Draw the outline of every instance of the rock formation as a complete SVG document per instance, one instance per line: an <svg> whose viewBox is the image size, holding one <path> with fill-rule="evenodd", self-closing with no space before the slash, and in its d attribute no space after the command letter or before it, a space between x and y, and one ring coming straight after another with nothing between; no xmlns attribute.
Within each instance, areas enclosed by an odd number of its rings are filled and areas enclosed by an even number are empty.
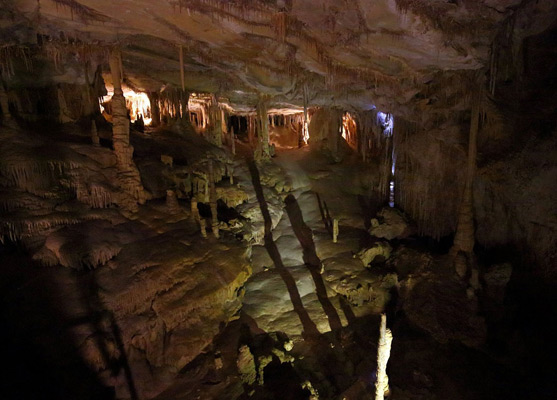
<svg viewBox="0 0 557 400"><path fill-rule="evenodd" d="M119 171L119 183L124 190L130 193L135 200L135 204L131 202L125 206L131 211L137 211L137 203L142 204L145 202L145 195L140 176L133 160L133 148L129 142L129 121L127 116L127 112L126 104L121 85L122 77L123 72L121 68L122 63L120 49L113 49L110 54L109 60L114 88L114 94L112 98L112 117L113 125L112 134L114 150L117 159Z"/></svg>

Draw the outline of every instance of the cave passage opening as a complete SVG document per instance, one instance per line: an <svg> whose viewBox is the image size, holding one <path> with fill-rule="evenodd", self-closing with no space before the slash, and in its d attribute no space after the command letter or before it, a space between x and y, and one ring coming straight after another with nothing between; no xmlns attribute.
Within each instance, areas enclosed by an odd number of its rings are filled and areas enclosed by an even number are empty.
<svg viewBox="0 0 557 400"><path fill-rule="evenodd" d="M145 125L151 125L152 119L151 103L149 97L146 92L135 91L127 86L123 85L122 89L126 102L126 107L129 113L130 121L135 122L142 118ZM114 88L111 84L105 83L107 94L99 99L99 104L101 112L106 119L110 119L112 118L107 116L111 114L109 105L114 94Z"/></svg>

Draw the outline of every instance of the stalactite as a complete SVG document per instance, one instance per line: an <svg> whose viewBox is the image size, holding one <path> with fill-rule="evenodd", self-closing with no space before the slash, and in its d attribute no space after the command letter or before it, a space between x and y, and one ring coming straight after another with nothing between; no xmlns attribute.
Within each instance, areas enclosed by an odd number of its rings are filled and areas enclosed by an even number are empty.
<svg viewBox="0 0 557 400"><path fill-rule="evenodd" d="M181 87L182 91L185 91L185 84L184 65L183 51L183 47L181 44L179 47L179 57L180 69Z"/></svg>

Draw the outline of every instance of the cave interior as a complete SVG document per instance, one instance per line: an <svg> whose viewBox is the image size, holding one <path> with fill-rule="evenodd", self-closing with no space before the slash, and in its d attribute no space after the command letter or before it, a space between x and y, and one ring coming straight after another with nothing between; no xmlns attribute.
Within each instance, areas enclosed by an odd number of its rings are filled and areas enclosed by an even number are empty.
<svg viewBox="0 0 557 400"><path fill-rule="evenodd" d="M0 379L1 399L393 399L557 399L557 1L545 0L0 0L0 348L6 368Z"/></svg>

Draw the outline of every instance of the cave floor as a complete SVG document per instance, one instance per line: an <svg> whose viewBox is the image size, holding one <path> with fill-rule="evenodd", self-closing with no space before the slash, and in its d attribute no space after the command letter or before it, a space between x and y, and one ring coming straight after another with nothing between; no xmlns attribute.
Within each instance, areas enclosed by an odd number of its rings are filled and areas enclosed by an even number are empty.
<svg viewBox="0 0 557 400"><path fill-rule="evenodd" d="M388 369L393 399L479 399L548 398L552 385L542 382L540 391L524 366L512 369L485 348L474 349L450 340L440 343L415 325L421 321L400 311L399 299L391 297L393 265L377 265L366 269L356 254L359 249L374 245L377 241L366 230L382 204L371 200L372 187L366 186L365 172L353 155L334 165L327 158L304 149L279 150L270 163L254 163L241 147L234 162L234 180L249 196L248 206L261 213L263 218L254 228L256 243L251 248L251 275L243 286L244 294L240 310L212 341L215 332L177 328L172 337L183 345L171 357L202 353L185 364L178 375L148 365L132 371L143 393L158 393L157 399L308 399L314 391L322 399L372 399L380 312L387 311L394 336L392 354ZM107 306L125 304L119 297L127 292L143 296L150 288L141 284L161 278L154 287L158 290L150 307L118 319L122 332L151 324L155 311L167 321L173 321L174 307L188 307L188 303L205 301L199 290L189 292L184 282L208 282L207 291L220 291L219 279L229 285L236 273L246 273L245 256L248 245L227 231L218 240L210 236L203 240L184 200L179 200L180 213L170 213L164 200L152 200L141 206L133 221L120 217L114 208L107 210L106 222L85 222L68 230L65 240L87 228L92 235L121 245L122 251L112 262L122 266L155 265L150 275L118 276L118 269L104 267L77 275L70 269L47 268L37 275L37 267L17 254L5 256L5 269L19 276L17 288L4 287L5 344L17 337L20 348L28 341L40 347L68 347L68 342L51 345L60 332L67 332L75 346L106 329L95 325L96 310L82 309L75 282L95 274L101 284L103 300ZM430 313L430 303L452 301L454 291L465 291L445 270L444 257L431 251L420 238L388 241L395 251L416 248L404 265L395 265L399 282L405 280L428 258L428 270L415 276L427 283L415 302L418 316ZM253 360L247 377L238 356L239 345L246 345ZM8 355L15 366L14 375L26 369L15 347ZM67 370L81 362L81 353L67 348L73 359L62 361ZM188 293L186 301L168 302L164 293ZM86 376L104 399L104 387L93 374ZM333 243L332 220L339 219L338 243ZM20 326L11 324L22 311L26 313L26 323ZM142 351L136 349L129 359L143 359ZM56 323L62 317L74 324L68 327ZM38 291L50 281L57 289ZM455 299L452 310L468 304ZM180 278L178 286L174 279L164 280L171 273ZM213 305L215 317L221 318L219 307ZM36 357L32 348L24 361ZM197 348L185 347L195 338ZM433 311L450 315L444 307ZM31 379L43 373L31 370ZM81 365L84 376L92 371ZM224 271L238 270L228 278ZM136 147L141 158L141 143ZM146 320L137 324L136 317ZM101 147L99 154L109 152Z"/></svg>
<svg viewBox="0 0 557 400"><path fill-rule="evenodd" d="M284 211L274 229L268 231L262 244L253 246L252 255L253 274L245 285L245 295L239 319L230 323L205 352L183 370L176 382L157 398L241 399L307 399L315 389L320 398L374 399L375 361L380 311L395 306L383 297L384 302L366 301L361 304L350 304L335 285L339 272L350 275L365 269L355 253L375 240L365 230L370 218L382 205L353 190L354 160L349 159L339 164L330 164L326 158L313 154L306 149L297 150L281 150L272 161L286 172L292 183L292 192L282 194ZM391 399L440 399L501 398L514 398L524 394L513 389L517 376L490 360L485 353L454 343L439 344L429 336L409 325L400 314L393 327L395 337L388 372L391 379ZM255 383L247 386L238 370L238 344L247 344L254 358ZM260 180L256 164L247 162L255 192ZM330 217L340 220L338 242L333 244ZM266 199L261 189L259 199L265 217ZM313 383L313 388L301 389L307 379ZM285 343L292 341L293 349L285 352ZM479 384L480 377L486 381Z"/></svg>

